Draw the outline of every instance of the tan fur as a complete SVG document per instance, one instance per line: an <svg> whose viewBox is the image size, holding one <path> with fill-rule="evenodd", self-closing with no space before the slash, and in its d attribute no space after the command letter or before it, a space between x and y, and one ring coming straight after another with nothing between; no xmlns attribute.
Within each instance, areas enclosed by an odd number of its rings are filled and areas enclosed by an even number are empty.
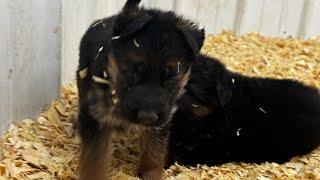
<svg viewBox="0 0 320 180"><path fill-rule="evenodd" d="M184 87L186 86L189 80L191 73L191 68L189 68L186 73L185 73L179 77L178 88L179 88L177 94L176 98L178 99L179 98L185 93Z"/></svg>
<svg viewBox="0 0 320 180"><path fill-rule="evenodd" d="M193 107L192 109L193 113L194 114L196 118L200 119L208 115L214 111L214 108L212 107L210 107L202 105L197 105L197 107Z"/></svg>
<svg viewBox="0 0 320 180"><path fill-rule="evenodd" d="M103 131L100 136L94 139L92 139L92 144L94 144L87 147L81 147L80 160L79 168L80 176L80 180L86 180L90 179L99 180L107 179L106 175L109 169L110 160L110 156L112 152L111 132L107 129L101 129L101 131ZM93 166L92 162L96 163Z"/></svg>
<svg viewBox="0 0 320 180"><path fill-rule="evenodd" d="M111 55L110 53L108 58L109 64L107 68L109 76L110 74L112 84L118 81L120 73L119 72L119 66L115 58L112 54Z"/></svg>
<svg viewBox="0 0 320 180"><path fill-rule="evenodd" d="M156 129L151 129L153 130L147 130L142 134L140 144L141 152L142 152L140 168L140 174L142 178L142 179L155 180L160 180L162 176L163 172L163 168L165 161L165 157L167 153L167 141L168 137L164 137L164 139L159 139L158 133L160 132Z"/></svg>
<svg viewBox="0 0 320 180"><path fill-rule="evenodd" d="M168 59L167 59L165 63L167 67L174 69L177 69L178 65L178 62L182 61L177 58L170 58Z"/></svg>
<svg viewBox="0 0 320 180"><path fill-rule="evenodd" d="M129 51L127 55L128 60L130 60L137 63L146 63L148 60L145 54L146 53L141 53L134 51Z"/></svg>

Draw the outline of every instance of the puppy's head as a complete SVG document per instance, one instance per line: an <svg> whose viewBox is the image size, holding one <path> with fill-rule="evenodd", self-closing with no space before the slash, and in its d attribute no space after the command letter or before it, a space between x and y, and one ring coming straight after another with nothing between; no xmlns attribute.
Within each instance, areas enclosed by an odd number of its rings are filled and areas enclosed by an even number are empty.
<svg viewBox="0 0 320 180"><path fill-rule="evenodd" d="M119 98L120 111L122 115L131 122L148 126L160 126L164 124L169 120L176 109L176 101L183 92L183 89L189 78L190 70L194 60L202 45L204 38L204 31L199 29L194 23L185 20L171 12L163 12L155 10L147 10L138 8L132 4L128 4L119 15L114 24L114 28L112 44L112 52L109 56L109 61L108 70L111 77L111 80Z"/></svg>

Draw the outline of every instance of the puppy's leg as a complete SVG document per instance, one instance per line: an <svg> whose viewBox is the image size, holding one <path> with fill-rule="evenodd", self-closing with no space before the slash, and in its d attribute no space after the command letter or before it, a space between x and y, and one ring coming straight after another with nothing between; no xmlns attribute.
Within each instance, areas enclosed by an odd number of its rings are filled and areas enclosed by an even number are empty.
<svg viewBox="0 0 320 180"><path fill-rule="evenodd" d="M140 146L142 153L142 155L140 163L140 174L142 179L145 180L158 180L162 179L162 177L167 150L168 136L168 132L169 132L167 128L159 130L158 129L146 130L141 137Z"/></svg>
<svg viewBox="0 0 320 180"><path fill-rule="evenodd" d="M79 113L79 130L81 141L81 149L79 170L80 180L105 180L108 170L108 166L110 159L110 155L112 150L111 137L111 130L107 127L100 127L98 122L94 119L83 113Z"/></svg>

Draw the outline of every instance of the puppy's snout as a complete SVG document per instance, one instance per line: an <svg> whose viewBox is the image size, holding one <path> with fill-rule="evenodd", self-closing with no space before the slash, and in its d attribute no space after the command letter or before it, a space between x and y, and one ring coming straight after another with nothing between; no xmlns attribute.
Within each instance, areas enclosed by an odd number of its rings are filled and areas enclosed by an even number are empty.
<svg viewBox="0 0 320 180"><path fill-rule="evenodd" d="M152 84L153 85L143 85L137 86L132 88L128 94L124 98L121 105L121 110L125 116L127 116L131 122L143 125L150 126L160 126L167 122L169 116L171 112L170 109L170 98L169 94L165 88L156 86Z"/></svg>
<svg viewBox="0 0 320 180"><path fill-rule="evenodd" d="M159 119L159 117L157 113L152 111L142 111L144 110L138 112L138 118L139 120L148 124L150 123L151 124L155 122Z"/></svg>

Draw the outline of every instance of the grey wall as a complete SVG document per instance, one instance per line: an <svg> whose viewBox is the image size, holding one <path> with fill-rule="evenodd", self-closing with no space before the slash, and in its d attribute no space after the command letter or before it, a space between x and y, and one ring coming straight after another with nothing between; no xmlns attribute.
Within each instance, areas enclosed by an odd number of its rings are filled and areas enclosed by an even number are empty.
<svg viewBox="0 0 320 180"><path fill-rule="evenodd" d="M58 97L60 82L61 67L60 48L61 41L60 34L60 5L59 1L47 0L0 0L0 132L7 127L10 122L24 118L31 117L42 110L43 106L51 102L51 100Z"/></svg>

